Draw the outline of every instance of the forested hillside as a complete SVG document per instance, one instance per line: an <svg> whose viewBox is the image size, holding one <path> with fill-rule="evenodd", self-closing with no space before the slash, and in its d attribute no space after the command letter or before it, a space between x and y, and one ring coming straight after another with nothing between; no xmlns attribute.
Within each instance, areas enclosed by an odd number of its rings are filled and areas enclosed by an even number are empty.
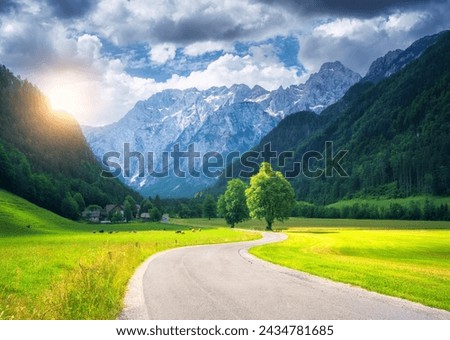
<svg viewBox="0 0 450 340"><path fill-rule="evenodd" d="M295 151L295 161L300 161L303 154L311 150L324 152L325 141L334 141L334 153L341 149L349 151L341 164L350 177L339 177L335 172L331 178L323 176L316 179L309 179L301 175L291 181L296 191L297 199L322 204L334 202L340 199L357 196L366 197L406 197L417 194L450 195L450 33L445 33L435 45L431 47L418 59L399 72L375 85L371 83L360 83L351 88L342 100L331 106L322 113L320 117L313 118L311 113L300 112L282 121L255 149L260 151L267 142L272 142L272 148L278 152ZM213 190L217 192L223 190L226 179L222 178ZM233 175L237 177L242 167L235 164ZM319 167L324 165L318 162Z"/></svg>
<svg viewBox="0 0 450 340"><path fill-rule="evenodd" d="M140 196L116 180L103 178L100 175L101 170L87 144L77 122L67 113L53 112L46 97L32 84L17 78L3 66L0 70L0 187L12 192L56 213L69 217L76 217L75 207L80 212L85 205L96 204L103 206L109 203L122 203L126 195L132 195L137 198Z"/></svg>

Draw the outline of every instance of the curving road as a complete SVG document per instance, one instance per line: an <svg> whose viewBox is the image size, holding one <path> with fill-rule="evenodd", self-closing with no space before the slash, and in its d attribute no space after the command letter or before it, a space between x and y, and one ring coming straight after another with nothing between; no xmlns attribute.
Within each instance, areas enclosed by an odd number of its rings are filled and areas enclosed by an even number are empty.
<svg viewBox="0 0 450 340"><path fill-rule="evenodd" d="M156 254L147 260L138 270L130 282L125 302L126 306L119 319L197 320L255 319L260 320L367 319L450 319L450 312L427 307L401 299L385 296L345 284L338 283L262 261L248 254L247 250L256 245L280 241L286 238L285 234L275 233L263 233L263 238L256 241L205 246L179 248Z"/></svg>

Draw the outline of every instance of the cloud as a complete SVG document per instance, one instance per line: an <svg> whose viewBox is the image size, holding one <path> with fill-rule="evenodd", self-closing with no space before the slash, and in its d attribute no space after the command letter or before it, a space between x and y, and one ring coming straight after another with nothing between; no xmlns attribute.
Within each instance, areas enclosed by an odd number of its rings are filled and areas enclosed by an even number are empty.
<svg viewBox="0 0 450 340"><path fill-rule="evenodd" d="M1 62L18 74L36 84L42 91L55 99L58 104L64 103L64 108L77 117L81 123L94 125L110 123L118 119L132 107L138 100L146 97L146 93L151 93L159 89L154 80L130 76L125 70L125 66L120 59L103 54L103 44L98 36L91 34L72 35L67 33L67 27L54 19L38 20L31 14L23 14L20 19L14 16L3 17L0 23L0 58Z"/></svg>
<svg viewBox="0 0 450 340"><path fill-rule="evenodd" d="M101 54L100 53L102 46L100 39L96 36L87 34L84 34L77 39L77 54L80 58L85 59L91 62L100 58Z"/></svg>
<svg viewBox="0 0 450 340"><path fill-rule="evenodd" d="M29 68L37 69L45 65L51 65L56 68L64 64L64 59L72 54L74 50L73 42L68 44L68 40L59 41L61 36L65 36L65 31L64 27L56 23L36 23L33 21L24 20L20 21L15 20L14 17L9 17L2 20L0 26L0 53L2 62L9 66L19 70L23 70Z"/></svg>
<svg viewBox="0 0 450 340"><path fill-rule="evenodd" d="M185 55L192 56L198 56L209 52L224 51L229 51L233 49L231 44L229 43L219 42L208 40L210 41L198 42L194 43L186 46L183 51Z"/></svg>
<svg viewBox="0 0 450 340"><path fill-rule="evenodd" d="M0 13L6 13L10 12L10 11L18 8L19 7L17 3L15 1L11 0L0 0Z"/></svg>
<svg viewBox="0 0 450 340"><path fill-rule="evenodd" d="M228 14L210 14L200 13L190 17L183 17L176 21L169 18L162 18L155 23L152 30L153 36L159 41L165 41L177 43L189 43L212 40L222 40L229 41L246 35L246 30L242 24L234 21Z"/></svg>
<svg viewBox="0 0 450 340"><path fill-rule="evenodd" d="M373 17L400 9L405 10L435 3L442 3L447 0L389 0L367 1L341 0L304 0L300 1L296 0L253 0L259 3L275 6L282 7L288 10L294 11L303 16L310 14L323 15L343 16L364 17Z"/></svg>
<svg viewBox="0 0 450 340"><path fill-rule="evenodd" d="M362 74L366 73L371 63L378 57L385 55L388 51L399 48L405 49L413 42L425 35L433 34L445 29L449 25L444 20L441 13L448 13L450 6L445 7L441 5L426 11L395 12L388 16L380 16L372 18L338 18L315 27L310 34L301 36L300 41L301 48L299 58L309 72L317 71L323 63L329 60L339 60L352 69Z"/></svg>
<svg viewBox="0 0 450 340"><path fill-rule="evenodd" d="M154 45L151 49L150 53L149 54L151 61L152 61L157 64L165 64L168 60L172 60L175 58L176 52L176 46L172 44L169 44L166 43L162 44Z"/></svg>
<svg viewBox="0 0 450 340"><path fill-rule="evenodd" d="M97 1L91 0L47 0L48 5L52 8L54 14L58 17L63 19L78 18L83 16L90 12L94 7Z"/></svg>
<svg viewBox="0 0 450 340"><path fill-rule="evenodd" d="M262 40L284 32L295 26L298 28L299 24L290 20L291 14L277 7L271 7L260 4L251 3L247 0L229 0L225 1L201 0L190 2L178 0L171 1L155 0L151 2L140 0L127 1L119 0L104 0L99 3L97 7L87 18L85 25L117 45L124 46L138 42L152 44L172 43L180 47L197 43L208 42L223 43L239 41Z"/></svg>
<svg viewBox="0 0 450 340"><path fill-rule="evenodd" d="M244 56L240 56L230 53L224 55L209 64L205 70L192 72L189 76L183 77L175 75L164 84L169 88L175 88L184 89L194 87L201 89L207 89L213 86L230 86L241 83L250 86L259 85L270 90L278 88L280 86L287 86L298 83L303 82L303 77L298 75L298 69L294 67L287 68L278 58L273 47L266 45L261 46L254 46L250 48L250 54Z"/></svg>

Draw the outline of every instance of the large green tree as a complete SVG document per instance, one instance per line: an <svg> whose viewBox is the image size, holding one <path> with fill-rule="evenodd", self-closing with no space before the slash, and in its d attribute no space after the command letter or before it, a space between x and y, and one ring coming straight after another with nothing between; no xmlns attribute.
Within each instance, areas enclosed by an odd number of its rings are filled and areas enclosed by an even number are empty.
<svg viewBox="0 0 450 340"><path fill-rule="evenodd" d="M243 181L239 179L234 179L228 182L226 192L219 198L218 207L219 213L224 217L227 223L233 228L236 224L249 219L249 212L246 201L245 190L247 189L247 185Z"/></svg>
<svg viewBox="0 0 450 340"><path fill-rule="evenodd" d="M260 168L259 173L253 176L250 181L250 187L244 191L247 199L247 204L251 217L260 219L264 218L267 224L267 229L271 231L274 220L284 221L289 218L295 199L294 191L289 182L283 176L281 172L273 171L269 163L263 162Z"/></svg>

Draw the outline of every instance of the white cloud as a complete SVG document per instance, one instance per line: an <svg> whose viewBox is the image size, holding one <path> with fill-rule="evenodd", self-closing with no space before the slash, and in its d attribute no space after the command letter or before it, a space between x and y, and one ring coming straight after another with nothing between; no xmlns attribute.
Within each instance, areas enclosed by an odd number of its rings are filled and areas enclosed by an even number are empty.
<svg viewBox="0 0 450 340"><path fill-rule="evenodd" d="M168 61L174 59L176 54L176 46L172 44L163 43L165 44L163 44L153 45L149 54L150 60L157 64L164 64Z"/></svg>
<svg viewBox="0 0 450 340"><path fill-rule="evenodd" d="M371 63L376 58L382 56L392 49L405 48L418 38L428 32L414 34L414 30L425 25L434 17L426 12L413 11L402 13L398 12L387 16L368 19L346 18L337 18L330 22L319 25L314 28L311 34L301 36L300 41L301 46L299 59L310 73L317 71L323 63L332 60L339 60L352 69L364 75ZM432 29L428 34L435 33Z"/></svg>
<svg viewBox="0 0 450 340"><path fill-rule="evenodd" d="M102 43L98 37L93 35L84 34L77 39L77 56L80 58L89 62L93 62L101 57L100 51L102 47Z"/></svg>
<svg viewBox="0 0 450 340"><path fill-rule="evenodd" d="M391 32L396 32L401 31L406 32L412 29L417 25L425 21L432 19L430 13L424 12L419 12L401 13L399 12L388 17L388 20L384 24L386 31Z"/></svg>
<svg viewBox="0 0 450 340"><path fill-rule="evenodd" d="M197 42L186 46L183 51L185 55L192 56L199 56L206 53L210 52L221 51L229 51L233 49L232 44L228 43L212 41L206 41L204 42Z"/></svg>
<svg viewBox="0 0 450 340"><path fill-rule="evenodd" d="M175 88L184 89L192 87L196 87L199 89L206 89L215 86L228 86L241 83L251 86L258 85L270 90L278 88L280 86L287 86L298 83L302 81L302 77L298 76L296 68L287 68L278 60L270 46L255 47L250 50L251 54L242 57L229 53L222 56L209 64L205 70L192 72L188 77L182 77L175 75L165 83L166 86Z"/></svg>
<svg viewBox="0 0 450 340"><path fill-rule="evenodd" d="M328 23L320 25L314 29L314 34L318 36L327 36L335 38L348 38L352 40L363 40L367 39L369 35L384 33L390 34L391 33L401 31L408 31L427 17L426 13L419 12L401 13L398 12L387 17L379 17L368 19L346 18L340 18Z"/></svg>

